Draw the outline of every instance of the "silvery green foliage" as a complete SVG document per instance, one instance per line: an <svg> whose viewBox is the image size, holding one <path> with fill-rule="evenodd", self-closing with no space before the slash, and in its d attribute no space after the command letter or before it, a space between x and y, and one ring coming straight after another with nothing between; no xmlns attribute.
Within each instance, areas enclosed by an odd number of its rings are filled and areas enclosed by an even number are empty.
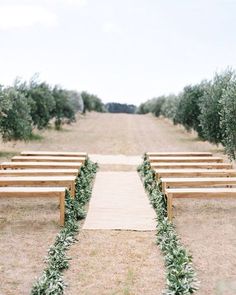
<svg viewBox="0 0 236 295"><path fill-rule="evenodd" d="M50 247L45 261L46 267L41 276L33 286L31 291L31 295L62 295L66 286L63 280L62 272L69 267L70 257L66 256L66 252L69 248L76 240L76 235L79 231L78 220L79 220L85 217L84 205L89 201L91 195L94 176L95 176L97 168L97 164L92 163L90 160L86 160L85 164L81 168L79 176L77 177L76 186L76 194L74 200L69 194L69 192L66 193L65 227L57 234L54 244Z"/></svg>
<svg viewBox="0 0 236 295"><path fill-rule="evenodd" d="M70 101L75 111L78 112L82 113L84 109L84 105L83 100L81 94L76 91L68 91L67 93Z"/></svg>
<svg viewBox="0 0 236 295"><path fill-rule="evenodd" d="M4 140L16 140L21 139L25 140L29 139L32 133L32 119L30 115L30 109L31 111L30 103L27 97L23 94L18 91L13 87L9 87L1 89L0 98L0 132Z"/></svg>
<svg viewBox="0 0 236 295"><path fill-rule="evenodd" d="M175 124L182 124L185 128L185 129L189 131L194 130L198 133L199 137L203 137L202 132L203 134L202 127L200 124L199 116L201 111L200 110L199 103L202 97L204 92L207 88L208 84L205 80L199 84L186 86L182 92L179 96L178 101L179 99L177 110L176 108L176 113L173 120Z"/></svg>
<svg viewBox="0 0 236 295"><path fill-rule="evenodd" d="M179 102L179 96L171 95L170 95L166 97L164 102L161 108L161 115L172 120L174 120L174 118L176 114Z"/></svg>
<svg viewBox="0 0 236 295"><path fill-rule="evenodd" d="M138 169L144 184L144 186L149 196L150 201L156 211L157 217L157 243L164 255L165 261L167 279L167 288L163 294L166 295L189 295L194 293L198 288L198 281L197 283L195 272L192 266L192 257L188 255L186 249L182 245L178 237L174 226L167 218L167 205L165 196L161 193L160 186L161 184L156 182L155 176L155 172L151 170L150 164L145 155L142 165Z"/></svg>
<svg viewBox="0 0 236 295"><path fill-rule="evenodd" d="M231 70L227 70L221 73L216 73L211 83L205 90L203 95L200 100L199 105L201 112L200 116L199 114L200 125L202 128L203 134L203 138L207 140L212 143L217 144L222 143L223 135L220 122L220 114L222 107L220 102L224 92L227 88L230 82L234 75L234 72Z"/></svg>
<svg viewBox="0 0 236 295"><path fill-rule="evenodd" d="M220 125L222 132L222 144L224 145L225 149L226 152L230 159L234 159L234 161L236 157L235 153L236 149L236 80L235 77L233 81L232 79L228 85L227 89L224 90L222 96L220 100L220 105L221 107L219 115L220 115Z"/></svg>
<svg viewBox="0 0 236 295"><path fill-rule="evenodd" d="M104 105L102 101L97 95L91 94L85 91L82 91L81 94L80 94L83 100L83 113L89 112L91 111L102 112L106 112L105 106Z"/></svg>

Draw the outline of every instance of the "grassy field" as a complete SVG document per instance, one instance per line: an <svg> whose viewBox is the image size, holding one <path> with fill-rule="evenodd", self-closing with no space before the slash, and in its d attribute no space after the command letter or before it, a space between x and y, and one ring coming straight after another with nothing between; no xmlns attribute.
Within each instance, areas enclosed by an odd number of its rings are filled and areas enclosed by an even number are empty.
<svg viewBox="0 0 236 295"><path fill-rule="evenodd" d="M70 253L73 258L70 268L65 275L66 281L70 283L66 294L110 294L160 294L165 282L163 260L158 248L155 244L155 233L107 231L82 231L80 235L78 244L72 247ZM199 141L194 134L189 134L179 127L173 126L169 121L146 115L104 114L92 113L84 117L80 117L76 123L70 126L66 126L63 131L45 130L37 141L14 143L1 143L0 156L1 161L8 159L22 150L30 149L39 150L56 150L86 151L91 154L108 154L141 155L146 151L210 151L217 155L222 155L220 150L208 143ZM235 237L236 227L236 205L235 200L184 200L175 201L175 221L177 231L183 243L193 256L193 260L201 283L201 288L197 295L216 294L232 295L236 280L236 241ZM29 294L30 287L43 268L43 260L59 229L58 222L59 214L57 200L1 199L0 214L0 244L1 248L0 265L0 295ZM105 165L100 169L109 170L134 170L133 166L122 167Z"/></svg>

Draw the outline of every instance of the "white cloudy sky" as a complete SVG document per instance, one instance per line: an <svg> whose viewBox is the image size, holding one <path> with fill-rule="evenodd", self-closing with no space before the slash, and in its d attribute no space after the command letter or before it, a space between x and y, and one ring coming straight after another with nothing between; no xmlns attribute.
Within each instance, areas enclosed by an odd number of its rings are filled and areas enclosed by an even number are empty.
<svg viewBox="0 0 236 295"><path fill-rule="evenodd" d="M35 72L40 73L40 77L52 84L59 84L69 89L85 90L96 94L106 102L115 101L138 104L152 97L173 92L177 93L187 84L196 83L205 78L211 78L215 71L219 71L229 66L236 68L236 0L37 0L0 0L0 84L11 84L16 75L28 80Z"/></svg>

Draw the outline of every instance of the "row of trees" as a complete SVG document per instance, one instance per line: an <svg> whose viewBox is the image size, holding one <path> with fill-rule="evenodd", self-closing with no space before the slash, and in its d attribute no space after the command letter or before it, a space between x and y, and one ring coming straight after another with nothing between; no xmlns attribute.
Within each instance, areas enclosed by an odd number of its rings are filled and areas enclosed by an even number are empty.
<svg viewBox="0 0 236 295"><path fill-rule="evenodd" d="M179 95L160 96L147 101L139 106L138 113L144 114L149 112L154 114L156 116L163 116L172 120L174 124L182 124L188 131L195 130L201 139L206 140L216 145L221 144L224 146L226 152L231 159L236 159L236 74L234 70L228 69L221 73L216 73L212 80L209 81L205 80L198 84L186 86Z"/></svg>
<svg viewBox="0 0 236 295"><path fill-rule="evenodd" d="M131 104L123 104L119 103L111 102L105 105L107 111L111 113L125 113L134 114L136 111L137 107L135 105Z"/></svg>
<svg viewBox="0 0 236 295"><path fill-rule="evenodd" d="M4 140L17 140L21 139L26 140L32 138L33 130L38 129L40 130L48 127L49 123L53 121L57 130L61 129L63 123L70 123L75 121L77 112L96 111L104 111L104 106L100 99L93 95L83 92L81 94L75 91L67 90L57 86L51 86L45 82L39 82L35 75L29 82L18 80L11 86L5 87L0 85L0 134Z"/></svg>

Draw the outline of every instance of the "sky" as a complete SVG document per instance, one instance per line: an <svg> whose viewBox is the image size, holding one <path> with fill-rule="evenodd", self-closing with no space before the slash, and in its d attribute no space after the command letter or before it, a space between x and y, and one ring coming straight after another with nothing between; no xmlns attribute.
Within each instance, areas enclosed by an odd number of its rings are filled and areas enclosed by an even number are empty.
<svg viewBox="0 0 236 295"><path fill-rule="evenodd" d="M15 78L30 79L35 73L39 73L41 80L45 80L52 85L56 84L66 88L80 91L84 90L97 95L105 102L111 102L130 103L138 105L142 102L157 96L180 92L187 85L197 83L204 79L211 79L216 71L224 70L228 66L236 69L236 0L37 0L0 0L0 84L7 85L12 84Z"/></svg>

